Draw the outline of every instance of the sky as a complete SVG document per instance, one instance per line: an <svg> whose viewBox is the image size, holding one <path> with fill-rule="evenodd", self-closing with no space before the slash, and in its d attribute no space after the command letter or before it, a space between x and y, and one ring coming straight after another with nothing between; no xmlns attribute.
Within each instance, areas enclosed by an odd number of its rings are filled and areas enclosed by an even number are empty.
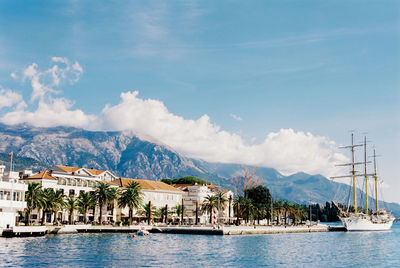
<svg viewBox="0 0 400 268"><path fill-rule="evenodd" d="M355 135L355 142L360 142L367 134L370 151L374 145L379 155L378 168L384 182L382 186L386 201L400 202L400 182L397 167L400 150L400 1L288 1L6 1L0 1L0 122L7 124L27 123L42 127L63 125L95 130L130 130L150 136L170 146L184 155L209 161L241 163L272 167L287 175L302 171L312 174L341 175L335 164L347 161L349 154L337 147L349 143L351 130Z"/></svg>

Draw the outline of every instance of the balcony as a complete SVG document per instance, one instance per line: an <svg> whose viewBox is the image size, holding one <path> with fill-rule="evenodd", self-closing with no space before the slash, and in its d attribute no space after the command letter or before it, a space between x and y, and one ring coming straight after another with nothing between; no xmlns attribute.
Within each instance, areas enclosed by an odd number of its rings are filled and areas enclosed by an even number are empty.
<svg viewBox="0 0 400 268"><path fill-rule="evenodd" d="M17 191L21 191L25 192L26 191L28 187L25 183L21 182L16 182L12 180L6 180L3 178L0 182L0 190L10 191L12 190Z"/></svg>
<svg viewBox="0 0 400 268"><path fill-rule="evenodd" d="M4 196L3 199L0 199L0 208L3 210L1 211L16 210L23 211L26 207L27 206L25 201L16 201L7 199L7 196Z"/></svg>

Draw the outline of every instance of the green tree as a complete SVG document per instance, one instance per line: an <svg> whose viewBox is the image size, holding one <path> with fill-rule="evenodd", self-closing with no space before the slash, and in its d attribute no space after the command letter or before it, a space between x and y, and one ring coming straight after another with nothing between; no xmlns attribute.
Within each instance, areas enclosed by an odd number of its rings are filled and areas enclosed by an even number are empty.
<svg viewBox="0 0 400 268"><path fill-rule="evenodd" d="M53 198L54 202L53 206L54 220L55 222L57 219L57 213L58 211L62 211L65 206L65 196L62 189L59 189L55 191Z"/></svg>
<svg viewBox="0 0 400 268"><path fill-rule="evenodd" d="M79 209L80 213L82 213L84 216L84 223L87 224L87 213L89 208L94 206L96 202L94 198L94 195L89 192L81 192L79 196L77 201L77 205Z"/></svg>
<svg viewBox="0 0 400 268"><path fill-rule="evenodd" d="M157 210L155 206L151 204L151 208L150 209L149 203L145 203L147 204L142 205L142 209L139 212L140 215L144 216L149 217L149 213L151 212L151 215L157 217L158 215L158 214Z"/></svg>
<svg viewBox="0 0 400 268"><path fill-rule="evenodd" d="M221 211L225 210L226 206L227 202L228 204L228 199L225 194L226 193L221 192L217 192L215 195L215 197L217 201L217 209L221 210Z"/></svg>
<svg viewBox="0 0 400 268"><path fill-rule="evenodd" d="M43 212L42 217L42 225L44 224L45 218L45 213L49 213L54 216L54 220L56 220L56 215L57 211L62 210L63 207L65 203L64 202L64 197L65 197L62 190L60 188L56 191L50 188L47 188L43 190L42 197L42 202L41 207Z"/></svg>
<svg viewBox="0 0 400 268"><path fill-rule="evenodd" d="M211 185L211 182L205 180L197 177L191 176L187 176L185 177L184 177L176 179L166 179L160 180L163 182L167 184L197 184L195 183L200 184Z"/></svg>
<svg viewBox="0 0 400 268"><path fill-rule="evenodd" d="M283 202L282 200L278 200L274 202L274 207L276 212L276 216L277 224L279 225L280 223L281 213L283 209Z"/></svg>
<svg viewBox="0 0 400 268"><path fill-rule="evenodd" d="M254 215L255 209L250 199L246 197L245 196L242 200L241 209L241 213L245 216L245 220L247 224Z"/></svg>
<svg viewBox="0 0 400 268"><path fill-rule="evenodd" d="M268 188L262 185L257 186L249 189L245 191L245 196L250 199L257 217L258 222L259 224L260 219L264 219L267 214L267 210L269 210L272 198Z"/></svg>
<svg viewBox="0 0 400 268"><path fill-rule="evenodd" d="M115 188L111 188L110 185L102 182L100 182L94 186L94 191L95 199L97 203L99 206L100 215L99 216L99 224L102 224L103 220L103 207L107 202L111 202L112 201L117 197L117 191Z"/></svg>
<svg viewBox="0 0 400 268"><path fill-rule="evenodd" d="M77 201L74 196L70 196L66 198L66 206L65 204L67 211L68 209L69 215L69 224L74 224L73 217L74 215L74 211L77 210L78 206Z"/></svg>
<svg viewBox="0 0 400 268"><path fill-rule="evenodd" d="M202 207L202 210L209 212L210 216L209 221L210 224L212 221L212 215L213 207L214 209L217 205L218 200L217 199L215 195L207 195L204 200L201 207Z"/></svg>
<svg viewBox="0 0 400 268"><path fill-rule="evenodd" d="M53 189L49 188L47 188L42 190L42 200L40 208L42 211L41 221L41 225L44 225L45 221L45 216L47 212L52 212L55 205L54 198L55 193Z"/></svg>
<svg viewBox="0 0 400 268"><path fill-rule="evenodd" d="M39 208L42 206L43 198L42 199L43 193L41 184L37 183L28 183L28 189L25 194L25 201L27 202L26 215L26 225L30 225L31 224L30 219L33 209Z"/></svg>
<svg viewBox="0 0 400 268"><path fill-rule="evenodd" d="M139 183L135 182L131 182L122 192L118 199L118 204L120 208L124 208L124 207L128 206L129 210L129 221L131 225L132 223L133 213L133 209L139 209L142 205L143 200L142 198L143 194L139 185Z"/></svg>
<svg viewBox="0 0 400 268"><path fill-rule="evenodd" d="M289 213L291 208L290 203L286 200L283 201L283 207L282 205L284 212L284 221L285 225L287 225L288 213Z"/></svg>

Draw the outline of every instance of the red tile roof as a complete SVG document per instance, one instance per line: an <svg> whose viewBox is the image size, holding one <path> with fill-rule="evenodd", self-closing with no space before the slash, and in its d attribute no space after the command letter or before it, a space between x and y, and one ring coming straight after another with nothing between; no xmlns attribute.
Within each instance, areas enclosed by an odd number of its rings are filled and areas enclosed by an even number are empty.
<svg viewBox="0 0 400 268"><path fill-rule="evenodd" d="M112 185L117 185L120 187L126 187L132 182L137 182L142 189L147 190L165 190L170 191L181 192L183 191L179 189L165 183L159 181L145 180L134 179L126 178L120 178L108 183Z"/></svg>
<svg viewBox="0 0 400 268"><path fill-rule="evenodd" d="M42 179L57 180L56 178L51 175L50 171L46 170L44 171L43 171L39 173L38 173L26 178L24 178L25 180L34 179Z"/></svg>

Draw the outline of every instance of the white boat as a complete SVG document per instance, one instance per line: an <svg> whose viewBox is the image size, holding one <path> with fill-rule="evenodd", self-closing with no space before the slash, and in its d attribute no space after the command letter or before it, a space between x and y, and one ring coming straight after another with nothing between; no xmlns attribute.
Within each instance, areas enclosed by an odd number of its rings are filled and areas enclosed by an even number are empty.
<svg viewBox="0 0 400 268"><path fill-rule="evenodd" d="M385 215L377 214L379 215L371 215L361 214L353 215L345 217L340 217L341 220L345 227L349 231L379 231L390 230L392 225L395 218L385 211Z"/></svg>
<svg viewBox="0 0 400 268"><path fill-rule="evenodd" d="M378 201L378 178L376 168L376 155L374 150L374 174L367 174L366 144L366 139L364 136L364 144L360 144L354 145L353 135L352 133L351 145L340 148L350 148L352 152L352 162L348 164L343 164L338 166L351 166L352 168L350 172L351 175L332 177L333 179L338 178L344 178L348 177L352 178L353 198L353 212L345 211L347 212L342 211L334 201L333 204L338 208L340 213L339 217L347 231L379 231L390 230L391 227L395 219L392 215L385 210L379 210ZM364 188L365 200L365 209L366 213L362 213L358 212L357 203L357 198L356 194L357 190L356 185L356 177L364 177L365 181L364 182L365 190ZM369 215L368 198L368 180L371 176L374 180L375 184L375 189L376 211L370 214ZM354 147L364 146L364 161L355 163ZM360 174L355 170L355 166L359 164L364 164L364 174Z"/></svg>
<svg viewBox="0 0 400 268"><path fill-rule="evenodd" d="M141 229L136 232L136 234L140 236L144 236L149 235L149 231L145 230L143 226Z"/></svg>

